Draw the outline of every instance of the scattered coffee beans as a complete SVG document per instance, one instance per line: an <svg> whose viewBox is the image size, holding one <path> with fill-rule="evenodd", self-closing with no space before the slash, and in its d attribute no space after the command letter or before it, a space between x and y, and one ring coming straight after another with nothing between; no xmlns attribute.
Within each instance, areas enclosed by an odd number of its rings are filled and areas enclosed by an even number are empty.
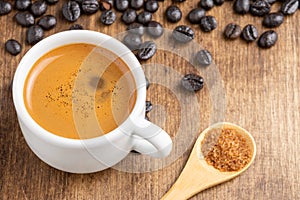
<svg viewBox="0 0 300 200"><path fill-rule="evenodd" d="M137 58L141 60L147 60L154 56L155 52L156 54L157 48L157 47L155 43L151 41L147 41L143 43L138 50L137 54Z"/></svg>
<svg viewBox="0 0 300 200"><path fill-rule="evenodd" d="M138 10L142 8L144 5L144 0L131 0L130 3L131 8Z"/></svg>
<svg viewBox="0 0 300 200"><path fill-rule="evenodd" d="M199 5L199 7L204 8L202 9L208 10L212 9L214 6L214 1L212 0L200 0Z"/></svg>
<svg viewBox="0 0 300 200"><path fill-rule="evenodd" d="M147 31L149 35L153 37L153 38L157 38L161 36L162 35L164 31L163 26L159 23L155 21L150 21L148 25Z"/></svg>
<svg viewBox="0 0 300 200"><path fill-rule="evenodd" d="M42 17L41 17L38 22L37 24L43 28L45 30L49 30L55 27L57 22L56 17L52 15L46 15Z"/></svg>
<svg viewBox="0 0 300 200"><path fill-rule="evenodd" d="M285 15L289 15L294 14L297 10L299 6L299 0L288 0L284 1L281 7L281 12Z"/></svg>
<svg viewBox="0 0 300 200"><path fill-rule="evenodd" d="M38 17L44 14L47 10L47 5L45 1L43 0L40 0L36 1L31 5L30 10L32 14L36 17Z"/></svg>
<svg viewBox="0 0 300 200"><path fill-rule="evenodd" d="M17 41L13 39L8 39L10 40L6 41L5 46L6 51L12 55L16 55L20 53L22 49L22 48L21 44Z"/></svg>
<svg viewBox="0 0 300 200"><path fill-rule="evenodd" d="M158 10L159 6L158 2L155 0L149 0L145 2L145 9L146 11L154 13L155 12Z"/></svg>
<svg viewBox="0 0 300 200"><path fill-rule="evenodd" d="M103 12L102 13L100 17L100 20L102 24L106 25L110 25L114 23L116 19L116 15L114 11L110 10L107 10Z"/></svg>
<svg viewBox="0 0 300 200"><path fill-rule="evenodd" d="M18 10L22 11L27 10L30 6L31 4L31 0L15 0L15 8Z"/></svg>
<svg viewBox="0 0 300 200"><path fill-rule="evenodd" d="M71 30L83 30L84 29L83 26L82 26L79 24L74 24L68 29Z"/></svg>
<svg viewBox="0 0 300 200"><path fill-rule="evenodd" d="M264 48L269 48L275 45L276 41L277 43L278 36L276 32L272 30L271 30L264 32L260 37L258 41L258 43L259 47Z"/></svg>
<svg viewBox="0 0 300 200"><path fill-rule="evenodd" d="M143 25L139 23L135 22L131 24L127 27L128 32L135 34L142 35L144 34L145 30Z"/></svg>
<svg viewBox="0 0 300 200"><path fill-rule="evenodd" d="M225 38L230 39L235 39L239 37L241 33L241 27L239 25L232 23L228 24L225 28L224 33Z"/></svg>
<svg viewBox="0 0 300 200"><path fill-rule="evenodd" d="M253 2L250 7L250 13L255 16L263 16L269 13L271 8L270 4L265 0L257 0Z"/></svg>
<svg viewBox="0 0 300 200"><path fill-rule="evenodd" d="M86 14L92 14L98 11L99 7L99 4L97 0L83 0L81 4L82 11Z"/></svg>
<svg viewBox="0 0 300 200"><path fill-rule="evenodd" d="M133 9L128 9L124 11L121 17L121 20L126 24L130 24L134 22L135 22L136 18L137 18L137 14L135 10Z"/></svg>
<svg viewBox="0 0 300 200"><path fill-rule="evenodd" d="M0 15L5 15L11 12L12 8L12 6L9 2L5 1L3 1L1 0L0 3Z"/></svg>
<svg viewBox="0 0 300 200"><path fill-rule="evenodd" d="M114 3L116 10L121 11L125 11L129 6L129 1L127 0L115 0L115 3Z"/></svg>
<svg viewBox="0 0 300 200"><path fill-rule="evenodd" d="M151 102L152 101L147 101L145 102L146 104L145 108L146 106L145 110L146 114L150 112L153 108L153 106Z"/></svg>
<svg viewBox="0 0 300 200"><path fill-rule="evenodd" d="M28 27L34 24L35 22L34 16L30 13L26 11L24 12L20 12L16 13L15 18L16 22L20 25L26 27Z"/></svg>
<svg viewBox="0 0 300 200"><path fill-rule="evenodd" d="M283 23L284 19L284 15L282 13L278 12L276 13L272 13L268 14L264 17L263 22L262 22L265 27L270 28L278 27L279 26Z"/></svg>
<svg viewBox="0 0 300 200"><path fill-rule="evenodd" d="M212 57L211 53L207 50L201 50L197 52L195 58L197 63L202 66L209 66L212 62Z"/></svg>
<svg viewBox="0 0 300 200"><path fill-rule="evenodd" d="M27 31L26 38L27 43L31 45L33 45L40 41L44 36L44 32L42 28L38 25L34 25L30 27L29 27Z"/></svg>
<svg viewBox="0 0 300 200"><path fill-rule="evenodd" d="M184 88L189 91L194 92L198 91L202 89L204 85L204 80L201 76L194 74L187 74L182 78L181 83Z"/></svg>
<svg viewBox="0 0 300 200"><path fill-rule="evenodd" d="M172 35L176 42L177 41L183 43L189 42L190 41L194 39L195 34L193 30L189 27L184 25L179 25L181 26L178 26L173 30Z"/></svg>
<svg viewBox="0 0 300 200"><path fill-rule="evenodd" d="M234 4L234 8L233 6L235 12L239 14L247 14L245 13L249 12L250 6L250 0L236 0Z"/></svg>
<svg viewBox="0 0 300 200"><path fill-rule="evenodd" d="M210 16L205 16L200 19L200 24L199 24L202 31L207 32L209 32L213 30L217 27L217 22L215 18L216 17Z"/></svg>
<svg viewBox="0 0 300 200"><path fill-rule="evenodd" d="M130 33L128 34L124 37L123 42L130 50L135 50L139 49L140 45L142 44L142 40L141 36L137 34L132 34Z"/></svg>
<svg viewBox="0 0 300 200"><path fill-rule="evenodd" d="M147 25L152 19L152 13L146 11L142 11L142 12L138 14L137 18L137 22L142 23L140 24Z"/></svg>
<svg viewBox="0 0 300 200"><path fill-rule="evenodd" d="M258 37L258 32L255 26L250 24L248 25L247 25L243 28L242 33L242 37L245 41L250 42L255 41Z"/></svg>
<svg viewBox="0 0 300 200"><path fill-rule="evenodd" d="M194 24L198 24L200 23L200 19L205 16L206 12L203 8L194 8L196 9L192 9L189 13L187 17L187 18L190 22L190 23Z"/></svg>
<svg viewBox="0 0 300 200"><path fill-rule="evenodd" d="M75 21L80 17L81 13L80 7L78 3L74 1L69 1L64 4L62 9L62 13L65 19L71 22L74 22Z"/></svg>
<svg viewBox="0 0 300 200"><path fill-rule="evenodd" d="M180 20L182 17L182 13L180 9L176 6L172 5L174 6L169 6L166 11L166 17L169 22L175 23L179 21L180 21Z"/></svg>

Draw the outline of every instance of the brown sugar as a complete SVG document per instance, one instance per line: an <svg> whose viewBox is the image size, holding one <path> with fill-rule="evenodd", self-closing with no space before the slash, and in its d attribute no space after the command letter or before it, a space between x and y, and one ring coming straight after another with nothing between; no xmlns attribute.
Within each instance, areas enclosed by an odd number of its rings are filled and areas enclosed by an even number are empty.
<svg viewBox="0 0 300 200"><path fill-rule="evenodd" d="M234 129L227 128L225 129L213 129L207 134L202 142L201 150L207 163L217 169L223 172L237 171L241 169L247 165L250 161L252 156L252 152L244 137Z"/></svg>

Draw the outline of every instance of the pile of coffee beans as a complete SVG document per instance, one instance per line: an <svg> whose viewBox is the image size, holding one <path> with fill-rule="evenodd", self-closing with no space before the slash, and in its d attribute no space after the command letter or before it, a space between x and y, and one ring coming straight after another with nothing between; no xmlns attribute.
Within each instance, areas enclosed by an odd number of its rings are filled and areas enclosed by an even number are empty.
<svg viewBox="0 0 300 200"><path fill-rule="evenodd" d="M99 22L108 26L118 21L116 12L121 12L121 16L120 21L127 25L128 34L123 38L123 43L133 51L138 59L142 61L147 60L154 56L157 51L157 47L154 40L158 38L162 36L164 32L163 26L160 22L153 19L153 15L160 7L160 2L165 0L66 0L59 9L64 19L70 22L75 22L79 19L81 15L91 15L101 11ZM44 36L44 32L55 27L57 23L56 17L52 15L46 15L48 7L55 4L60 0L15 0L14 5L7 0L0 0L0 16L10 13L13 9L18 10L14 17L17 24L23 27L27 28L26 37L26 41L29 45L33 45L40 41ZM262 17L262 25L268 28L274 28L279 26L283 23L285 16L290 15L296 12L299 6L299 0L285 0L282 4L278 12L269 13L276 0L258 0L254 1L246 0L236 0L233 4L233 10L238 14L244 15L249 13L254 16ZM210 32L216 29L218 24L214 16L207 15L207 11L215 6L219 6L223 4L225 0L200 0L197 7L192 9L187 13L183 13L180 9L180 3L186 3L189 1L181 0L172 0L172 4L168 6L164 12L164 16L169 23L178 23L185 15L191 24L199 24L199 28L204 32ZM279 38L277 34L273 29L260 34L255 26L251 24L241 27L237 24L231 23L224 28L224 37L229 40L233 40L240 37L247 42L257 41L258 46L262 48L269 48L273 46ZM194 30L186 24L179 24L173 29L172 37L174 41L183 44L192 41L196 35ZM196 53L194 58L197 64L202 67L208 67L212 62L212 56L210 52L206 50L201 50ZM203 87L194 87L194 82L201 79L195 74L184 78L182 82L183 87L191 91L198 91ZM20 42L10 39L5 43L5 48L10 54L15 55L19 54L22 49ZM79 30L84 29L80 24L73 24L69 30ZM143 36L146 32L153 40L143 41ZM193 86L186 87L190 82Z"/></svg>
<svg viewBox="0 0 300 200"><path fill-rule="evenodd" d="M14 17L15 22L19 25L27 28L26 35L26 41L29 45L33 45L40 41L44 36L44 32L51 29L56 26L57 20L55 16L51 15L47 15L43 16L46 12L48 8L48 5L52 5L58 2L58 0L46 0L48 1L40 0L35 1L29 0L15 0L14 6L8 1L4 0L0 0L0 15L4 15L10 13L14 8L17 12ZM17 55L21 52L22 48L21 44L17 41L13 39L6 40L5 47L6 51L13 55Z"/></svg>

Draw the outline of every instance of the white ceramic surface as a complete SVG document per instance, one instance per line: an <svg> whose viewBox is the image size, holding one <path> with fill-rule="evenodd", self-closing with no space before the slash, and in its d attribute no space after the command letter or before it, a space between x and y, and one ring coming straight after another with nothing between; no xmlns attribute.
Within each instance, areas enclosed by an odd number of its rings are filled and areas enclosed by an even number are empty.
<svg viewBox="0 0 300 200"><path fill-rule="evenodd" d="M16 71L13 82L13 99L19 122L21 129L27 143L34 153L42 160L51 166L66 172L79 173L89 173L103 170L114 165L123 159L131 150L135 150L147 155L159 158L167 156L170 152L172 148L172 142L168 134L159 127L144 119L145 113L146 86L144 73L137 59L130 51L127 47L117 40L107 35L97 32L85 30L76 30L57 33L44 39L31 48L22 59ZM73 43L85 43L98 45L107 49L120 56L129 67L134 76L137 87L137 96L136 103L129 117L118 128L103 136L84 140L71 139L58 136L51 133L39 126L31 117L25 107L23 95L24 85L26 77L34 63L44 54L57 47Z"/></svg>

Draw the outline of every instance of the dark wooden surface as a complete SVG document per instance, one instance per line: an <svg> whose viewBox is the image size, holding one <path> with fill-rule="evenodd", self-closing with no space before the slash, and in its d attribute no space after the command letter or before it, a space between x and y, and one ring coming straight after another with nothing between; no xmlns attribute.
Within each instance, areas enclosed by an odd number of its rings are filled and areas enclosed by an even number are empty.
<svg viewBox="0 0 300 200"><path fill-rule="evenodd" d="M218 68L223 81L226 97L225 120L240 125L252 133L257 143L257 156L253 165L243 174L233 180L202 192L191 199L283 199L287 200L300 199L300 161L299 157L300 149L300 57L300 51L299 12L292 16L286 18L284 24L275 30L279 33L279 39L276 46L268 50L259 49L255 43L247 44L239 39L235 41L225 41L221 35L226 23L235 22L243 26L251 22L257 26L260 33L266 29L261 26L261 19L247 15L243 16L233 14L232 7L233 2L226 2L223 6L213 8L208 14L216 16L218 23L218 28L209 34L201 32L196 24L192 26L196 33L195 41L212 52L215 63ZM112 169L96 173L84 175L65 173L50 167L37 158L26 144L19 127L13 105L10 85L16 68L21 58L30 47L24 43L26 29L19 26L13 20L15 11L6 16L0 16L0 150L0 199L122 199L159 199L172 185L180 173L185 164L192 146L176 161L160 170L146 173L128 173ZM151 100L154 104L160 104L166 112L166 122L161 125L174 137L181 118L190 115L184 112L181 117L178 108L178 102L167 88L154 84L149 90L147 99ZM121 25L119 17L114 25L106 27L99 23L100 11L94 15L82 17L77 21L87 29L99 31L113 36L125 30L125 26ZM197 94L200 104L200 130L194 133L194 141L200 132L209 125L211 115L211 100L207 86ZM156 62L170 66L183 74L195 70L188 63L177 56L159 51L151 61ZM58 24L53 30L46 32L46 36L69 28L71 24L62 19L61 14L62 0L59 4L48 8L47 14L52 14L58 17ZM24 49L20 55L13 57L4 51L4 42L11 37L22 42ZM170 29L174 28L177 24L171 24L162 19L166 6L170 5L172 1L166 1L160 5L159 11L154 15L154 19L162 21L165 26ZM198 1L191 0L179 5L185 17L189 10L197 5ZM149 80L154 78L164 80L165 75L152 73L149 68ZM159 113L155 108L149 116L155 121L155 114ZM181 80L170 78L169 82L177 82ZM178 24L187 22L183 19Z"/></svg>

